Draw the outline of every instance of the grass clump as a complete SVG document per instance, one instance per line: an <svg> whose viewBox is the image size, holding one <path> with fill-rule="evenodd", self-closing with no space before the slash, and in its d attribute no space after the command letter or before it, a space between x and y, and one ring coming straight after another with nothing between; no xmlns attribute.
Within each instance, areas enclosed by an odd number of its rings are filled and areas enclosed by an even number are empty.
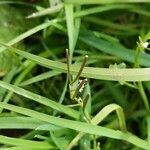
<svg viewBox="0 0 150 150"><path fill-rule="evenodd" d="M2 28L0 30L0 114L0 149L20 150L25 149L52 149L69 150L74 149L87 150L114 149L125 150L150 149L150 110L149 106L150 76L150 58L149 51L150 35L149 20L150 14L149 9L150 5L148 0L139 1L133 0L122 1L120 0L107 0L103 1L95 0L75 0L19 1L16 0L12 1L0 1L0 15Z"/></svg>

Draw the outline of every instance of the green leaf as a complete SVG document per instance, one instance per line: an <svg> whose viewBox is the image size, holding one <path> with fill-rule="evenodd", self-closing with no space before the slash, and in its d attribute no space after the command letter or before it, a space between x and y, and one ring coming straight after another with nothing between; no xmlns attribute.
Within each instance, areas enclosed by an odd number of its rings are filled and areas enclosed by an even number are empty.
<svg viewBox="0 0 150 150"><path fill-rule="evenodd" d="M14 92L15 93L16 93L25 97L33 100L39 103L54 109L62 112L74 118L79 119L79 113L76 111L70 108L68 108L68 107L58 103L45 97L39 95L23 89L18 87L14 85L9 84L2 81L0 81L0 87L2 87L9 90Z"/></svg>
<svg viewBox="0 0 150 150"><path fill-rule="evenodd" d="M62 129L62 127L51 124L44 124L39 126L35 129L37 130L50 131L58 130Z"/></svg>
<svg viewBox="0 0 150 150"><path fill-rule="evenodd" d="M131 134L126 132L122 132L118 130L114 130L103 127L90 124L77 121L74 121L61 118L48 115L34 111L29 109L16 106L8 104L3 104L5 103L0 102L0 107L3 108L19 113L25 115L50 123L59 126L71 129L86 133L102 136L111 138L116 139L124 140L133 144L141 148L146 149L147 147L147 142ZM1 139L0 141L1 143Z"/></svg>
<svg viewBox="0 0 150 150"><path fill-rule="evenodd" d="M35 148L40 149L48 149L46 150L50 149L55 148L54 146L47 142L40 142L28 140L16 138L9 137L1 135L0 136L0 143L2 144L6 144L16 146L20 146L28 148L27 149L29 148L30 150L30 148L37 149Z"/></svg>
<svg viewBox="0 0 150 150"><path fill-rule="evenodd" d="M17 43L33 34L50 26L56 23L64 21L63 17L62 19L54 19L50 21L48 21L37 26L21 34L15 38L11 40L8 42L6 43L10 46ZM0 49L0 53L4 51L5 49L6 51L6 47L1 47Z"/></svg>
<svg viewBox="0 0 150 150"><path fill-rule="evenodd" d="M63 8L63 4L61 3L57 5L49 8L46 8L38 12L36 12L26 17L27 18L33 18L40 17L45 15L49 15L55 13L59 11Z"/></svg>
<svg viewBox="0 0 150 150"><path fill-rule="evenodd" d="M97 49L101 51L112 55L122 59L123 60L130 62L134 62L135 52L133 50L125 48L125 47L118 43L110 42L107 41L103 39L98 38L90 31L86 30L82 30L80 34L79 39L88 45ZM140 55L140 64L144 66L149 67L150 65L150 55L144 53Z"/></svg>
<svg viewBox="0 0 150 150"><path fill-rule="evenodd" d="M92 119L91 123L92 122L93 124L97 124L99 123L107 117L111 112L116 111L117 115L117 116L119 120L120 127L122 131L126 131L127 130L126 127L125 118L123 110L119 105L115 104L110 104L106 106Z"/></svg>
<svg viewBox="0 0 150 150"><path fill-rule="evenodd" d="M69 45L70 59L71 62L70 63L72 62L72 57L74 49L75 44L74 41L75 28L74 27L74 17L73 19L74 10L73 12L74 6L71 4L65 4L65 12L66 16L67 30L68 35Z"/></svg>
<svg viewBox="0 0 150 150"><path fill-rule="evenodd" d="M120 128L122 131L126 131L127 130L126 127L125 118L123 110L119 105L115 104L110 104L106 106L101 110L100 111L97 115L92 118L91 123L92 124L96 125L102 122L111 112L116 111L118 119L119 119ZM69 144L67 147L67 150L70 150L84 135L84 133L80 132Z"/></svg>
<svg viewBox="0 0 150 150"><path fill-rule="evenodd" d="M82 5L85 4L83 5L94 4L105 4L120 3L145 3L143 2L148 3L150 3L150 1L148 0L65 0L65 3L78 4Z"/></svg>
<svg viewBox="0 0 150 150"><path fill-rule="evenodd" d="M84 69L81 75L83 77L97 79L103 80L122 81L149 81L150 79L150 68L138 68L130 69L132 68L126 69L121 69L117 68L117 69L104 68L88 67L84 67ZM64 72L66 73L67 72L67 68L66 64L56 61L49 60L45 58L40 57L18 49L8 46L4 44L0 43L3 46L22 56L35 62L38 64L48 68L53 69L57 71ZM70 70L71 72L71 74L77 74L80 67L81 66L76 65L72 65ZM147 59L144 59L144 56L142 60L143 61L145 65L150 65L150 62L148 58L150 57L150 56L146 55L145 55ZM123 54L127 57L131 58L129 54L127 53L128 54ZM120 55L124 57L122 54ZM120 53L119 50L118 53ZM107 46L107 43L106 44Z"/></svg>
<svg viewBox="0 0 150 150"><path fill-rule="evenodd" d="M61 74L60 72L53 70L55 71L49 71L41 74L37 76L31 78L27 80L22 82L20 85L20 86L24 86L38 82L51 77Z"/></svg>
<svg viewBox="0 0 150 150"><path fill-rule="evenodd" d="M30 117L20 117L22 116L10 117L4 116L3 118L1 115L0 120L0 129L34 129L39 127L40 126L45 125L43 124L47 123L40 120L35 119Z"/></svg>

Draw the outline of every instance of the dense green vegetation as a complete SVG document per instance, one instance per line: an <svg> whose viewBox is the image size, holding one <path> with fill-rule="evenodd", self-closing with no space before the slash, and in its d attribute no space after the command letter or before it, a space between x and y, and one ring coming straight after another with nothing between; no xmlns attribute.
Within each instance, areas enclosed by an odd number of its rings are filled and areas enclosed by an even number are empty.
<svg viewBox="0 0 150 150"><path fill-rule="evenodd" d="M73 149L78 150L141 150L143 149L150 150L150 107L149 103L150 95L150 27L150 0L21 0L1 0L0 5L0 107L0 149L9 150L47 150L52 149L69 150Z"/></svg>

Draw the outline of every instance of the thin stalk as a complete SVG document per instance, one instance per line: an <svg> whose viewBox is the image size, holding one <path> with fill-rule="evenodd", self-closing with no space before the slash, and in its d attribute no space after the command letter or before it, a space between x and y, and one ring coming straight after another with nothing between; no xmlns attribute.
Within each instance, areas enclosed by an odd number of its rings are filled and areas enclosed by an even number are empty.
<svg viewBox="0 0 150 150"><path fill-rule="evenodd" d="M147 113L149 113L150 111L150 109L148 99L144 90L144 88L142 82L138 82L138 86L140 94L144 103Z"/></svg>
<svg viewBox="0 0 150 150"><path fill-rule="evenodd" d="M143 85L141 81L137 82L138 89L144 104L145 108L148 114L150 111L150 109L148 99L144 90L144 89ZM137 43L138 45L136 49L135 57L134 68L139 68L140 66L139 60L141 51L145 50L144 49L140 44L141 43Z"/></svg>

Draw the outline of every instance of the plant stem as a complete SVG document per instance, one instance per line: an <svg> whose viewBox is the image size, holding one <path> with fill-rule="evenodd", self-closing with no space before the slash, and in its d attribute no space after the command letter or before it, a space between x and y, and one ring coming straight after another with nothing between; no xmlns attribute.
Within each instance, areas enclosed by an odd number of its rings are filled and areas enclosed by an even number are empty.
<svg viewBox="0 0 150 150"><path fill-rule="evenodd" d="M144 89L143 85L141 81L137 82L138 89L144 104L145 108L147 112L148 115L150 111L150 109L148 99L144 90ZM135 58L134 68L139 68L140 67L139 58L141 52L144 51L144 48L142 47L141 46L138 42L138 45L136 49Z"/></svg>
<svg viewBox="0 0 150 150"><path fill-rule="evenodd" d="M141 96L145 106L145 108L148 114L150 111L150 107L149 106L148 99L144 90L144 88L142 82L138 82L138 84L139 92Z"/></svg>

